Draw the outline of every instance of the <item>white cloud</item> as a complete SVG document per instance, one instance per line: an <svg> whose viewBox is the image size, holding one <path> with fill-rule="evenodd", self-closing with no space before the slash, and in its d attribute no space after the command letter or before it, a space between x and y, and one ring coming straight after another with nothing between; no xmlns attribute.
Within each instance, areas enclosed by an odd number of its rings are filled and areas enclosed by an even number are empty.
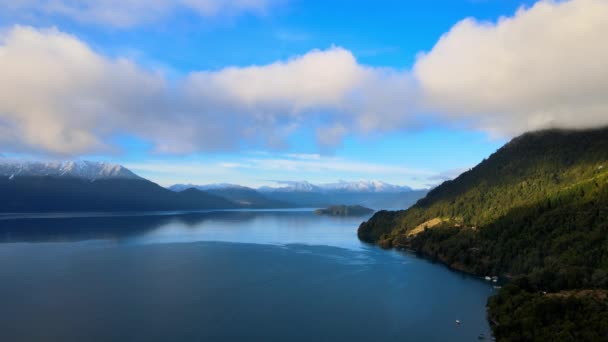
<svg viewBox="0 0 608 342"><path fill-rule="evenodd" d="M156 75L144 72L128 60L109 60L96 54L84 44L73 37L52 29L39 31L28 27L15 27L0 39L0 130L0 141L3 146L26 147L64 153L75 153L110 148L101 138L111 133L118 127L125 127L142 115L140 106L155 98L162 98L164 90L164 81Z"/></svg>
<svg viewBox="0 0 608 342"><path fill-rule="evenodd" d="M288 114L296 113L312 109L342 107L352 94L353 89L361 84L370 76L369 71L358 64L352 53L339 47L335 47L327 50L313 50L302 56L297 57L284 62L278 62L262 66L254 66L241 68L233 67L213 72L196 72L189 77L188 84L190 89L198 94L221 96L220 100L227 105L232 104L254 112L282 111Z"/></svg>
<svg viewBox="0 0 608 342"><path fill-rule="evenodd" d="M375 98L374 93L398 93L397 89L383 88L381 79L386 77L388 86L395 75L385 76L386 71L360 66L349 51L335 46L326 50L316 50L283 62L240 68L229 68L212 72L194 72L170 83L160 74L143 68L128 59L111 59L97 53L77 38L54 29L37 29L17 25L0 38L0 122L0 141L8 150L27 151L44 151L59 154L78 154L86 152L112 149L111 138L123 134L136 136L152 143L157 151L167 153L182 153L236 149L243 144L268 148L284 147L286 138L300 126L322 118L329 127L344 127L320 136L320 143L335 144L346 131L361 131L369 129L369 115L384 116L381 110L389 111L394 102L384 103ZM375 82L379 85L371 91L365 89Z"/></svg>
<svg viewBox="0 0 608 342"><path fill-rule="evenodd" d="M470 18L460 22L441 38L430 52L419 57L414 69L414 74L419 82L428 107L440 112L449 120L468 124L494 134L509 136L529 130L551 127L584 128L608 124L608 43L608 0L574 0L570 1L540 1L530 8L522 8L512 17L501 18L497 23L480 22Z"/></svg>
<svg viewBox="0 0 608 342"><path fill-rule="evenodd" d="M77 1L69 0L0 0L0 5L9 13L20 16L61 16L85 23L94 23L119 27L127 27L153 21L166 16L177 10L183 9L191 11L203 17L211 17L221 15L234 15L245 12L263 14L272 6L285 0L81 0Z"/></svg>
<svg viewBox="0 0 608 342"><path fill-rule="evenodd" d="M513 16L493 23L464 19L442 37L431 51L419 57L412 71L361 65L351 52L340 47L311 51L284 61L245 67L230 67L216 71L194 71L184 77L169 81L160 73L143 68L132 60L102 56L77 38L54 29L39 29L17 26L6 31L0 39L0 144L8 151L34 151L61 154L79 154L117 148L111 141L116 135L131 135L151 142L157 152L182 153L250 148L285 148L288 137L302 127L317 129L317 143L323 148L338 145L345 136L411 129L428 119L442 123L468 125L492 134L513 135L527 130L548 127L590 127L608 124L608 45L603 42L608 33L608 0L573 0L568 2L541 1L529 9L522 9ZM238 2L245 6L255 6L256 2Z"/></svg>
<svg viewBox="0 0 608 342"><path fill-rule="evenodd" d="M417 118L407 113L413 113L414 103L414 90L409 73L390 69L369 67L359 64L351 52L341 47L333 47L326 50L313 50L303 55L288 60L261 66L253 66L240 68L232 67L218 71L192 73L186 83L192 97L212 98L217 110L244 113L248 116L255 117L258 125L268 124L273 125L290 122L296 125L322 112L324 125L317 130L318 142L323 146L337 146L348 132L359 132L364 133L376 130L387 130L414 122Z"/></svg>

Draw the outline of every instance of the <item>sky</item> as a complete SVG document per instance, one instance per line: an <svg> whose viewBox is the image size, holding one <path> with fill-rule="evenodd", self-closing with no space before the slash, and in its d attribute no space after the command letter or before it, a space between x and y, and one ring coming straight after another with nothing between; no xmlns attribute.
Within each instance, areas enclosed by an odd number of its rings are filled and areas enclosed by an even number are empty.
<svg viewBox="0 0 608 342"><path fill-rule="evenodd" d="M85 159L119 163L162 185L232 183L253 186L272 185L279 181L307 180L314 183L375 179L416 188L430 187L455 176L482 161L511 138L527 131L549 128L587 128L608 125L608 19L608 0L532 1L512 0L338 1L296 0L106 0L88 1L52 0L0 0L0 157L15 159Z"/></svg>

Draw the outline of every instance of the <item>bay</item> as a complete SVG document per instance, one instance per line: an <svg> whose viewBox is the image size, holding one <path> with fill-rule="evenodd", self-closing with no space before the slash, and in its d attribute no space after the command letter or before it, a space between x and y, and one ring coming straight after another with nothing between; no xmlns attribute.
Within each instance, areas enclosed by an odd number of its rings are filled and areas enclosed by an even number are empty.
<svg viewBox="0 0 608 342"><path fill-rule="evenodd" d="M310 209L293 210L145 213L0 215L0 297L2 304L0 341L106 341L110 340L153 341L181 340L234 341L472 341L480 335L491 336L485 313L485 303L494 290L490 284L404 252L386 251L360 242L356 235L357 226L367 217L341 218L315 215Z"/></svg>

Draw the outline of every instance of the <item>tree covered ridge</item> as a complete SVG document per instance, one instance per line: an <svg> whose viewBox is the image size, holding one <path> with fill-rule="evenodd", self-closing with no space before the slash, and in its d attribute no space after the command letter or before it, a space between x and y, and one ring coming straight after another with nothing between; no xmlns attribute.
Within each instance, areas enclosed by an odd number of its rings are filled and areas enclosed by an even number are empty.
<svg viewBox="0 0 608 342"><path fill-rule="evenodd" d="M407 210L395 212L379 212L360 229L362 240L371 241L382 240L383 234L403 233L433 218L448 218L456 224L471 227L486 225L507 214L513 209L533 204L543 200L557 192L562 192L580 183L608 173L608 128L594 130L580 131L551 130L529 133L514 139L475 167L451 181L446 182L429 192L426 197Z"/></svg>
<svg viewBox="0 0 608 342"><path fill-rule="evenodd" d="M511 279L511 283L489 301L489 315L493 318L495 335L500 340L608 340L608 330L592 328L581 320L608 325L608 302L606 298L560 297L544 297L543 293L560 293L567 290L608 289L608 128L583 131L569 131L551 130L526 134L513 140L477 166L454 180L442 184L408 210L396 212L379 212L360 226L359 236L362 240L376 242L385 247L408 248L463 271L479 275L499 275ZM441 223L414 235L407 233L434 218L441 218ZM546 306L554 308L550 320L544 318Z"/></svg>

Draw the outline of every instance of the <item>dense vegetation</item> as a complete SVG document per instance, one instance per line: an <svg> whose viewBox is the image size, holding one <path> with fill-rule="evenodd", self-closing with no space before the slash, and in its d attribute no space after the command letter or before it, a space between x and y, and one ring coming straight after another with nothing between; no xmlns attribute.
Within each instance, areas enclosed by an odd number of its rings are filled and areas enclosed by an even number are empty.
<svg viewBox="0 0 608 342"><path fill-rule="evenodd" d="M513 140L476 167L457 178L436 188L409 210L397 212L380 212L359 228L359 238L388 247L407 248L440 261L453 268L477 275L497 275L512 281L489 301L489 312L496 338L500 340L550 340L559 341L608 340L607 301L606 295L579 295L587 293L599 293L608 288L608 128L584 131L563 131L553 130L526 134Z"/></svg>
<svg viewBox="0 0 608 342"><path fill-rule="evenodd" d="M315 210L315 213L320 215L341 216L362 216L370 214L375 210L368 208L358 205L346 206L348 205L337 205L335 206L331 206L327 208Z"/></svg>
<svg viewBox="0 0 608 342"><path fill-rule="evenodd" d="M608 334L608 306L605 299L608 294L605 290L590 290L568 291L547 294L535 292L524 285L508 284L495 296L489 299L490 318L500 323L494 326L494 333L500 340L517 341L605 341Z"/></svg>

